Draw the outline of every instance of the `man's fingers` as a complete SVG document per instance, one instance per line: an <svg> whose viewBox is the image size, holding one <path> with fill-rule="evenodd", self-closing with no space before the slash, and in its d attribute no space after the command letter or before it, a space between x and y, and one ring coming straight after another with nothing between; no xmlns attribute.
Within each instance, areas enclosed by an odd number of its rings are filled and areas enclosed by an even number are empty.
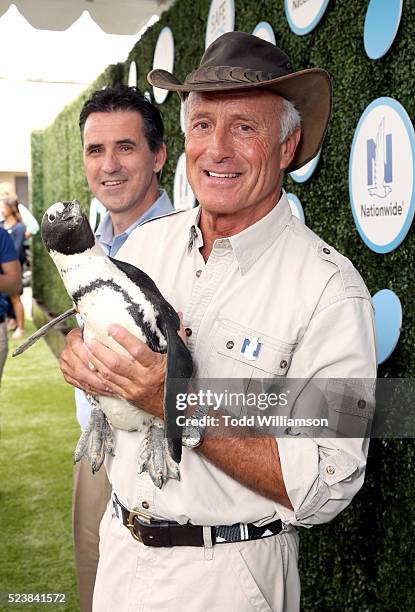
<svg viewBox="0 0 415 612"><path fill-rule="evenodd" d="M98 385L90 384L85 381L81 382L78 380L73 378L68 374L65 378L66 382L80 389L86 393L94 395L103 395L109 397L114 397L116 394L116 390L109 387L105 385L98 379Z"/></svg>
<svg viewBox="0 0 415 612"><path fill-rule="evenodd" d="M82 336L82 330L79 328L75 328L77 329L73 329L67 334L66 339L66 341L68 346L72 346L76 345L79 341L83 343Z"/></svg>
<svg viewBox="0 0 415 612"><path fill-rule="evenodd" d="M109 335L129 353L134 360L139 362L143 367L151 367L159 360L159 354L153 351L143 342L123 327L114 324L109 326L108 331Z"/></svg>
<svg viewBox="0 0 415 612"><path fill-rule="evenodd" d="M66 340L66 345L61 355L60 362L61 370L65 379L68 383L81 389L88 393L112 396L112 393L107 391L106 386L98 376L96 372L89 367L88 353L83 341L81 330L77 329L68 333Z"/></svg>
<svg viewBox="0 0 415 612"><path fill-rule="evenodd" d="M112 395L112 390L108 391L108 385L105 384L97 374L86 368L82 364L82 368L76 369L78 368L67 367L66 362L61 362L61 369L65 379L68 383L81 389L88 393L104 395Z"/></svg>

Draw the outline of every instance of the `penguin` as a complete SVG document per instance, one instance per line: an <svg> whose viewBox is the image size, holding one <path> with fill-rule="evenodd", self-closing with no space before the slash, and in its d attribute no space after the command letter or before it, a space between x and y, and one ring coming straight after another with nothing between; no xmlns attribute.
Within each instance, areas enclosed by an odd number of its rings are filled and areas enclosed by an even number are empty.
<svg viewBox="0 0 415 612"><path fill-rule="evenodd" d="M164 402L164 428L161 420L117 397L88 396L91 406L91 417L88 426L81 436L75 451L75 462L85 456L89 459L93 472L99 471L106 453L114 454L114 441L111 427L132 431L146 431L144 447L140 453L138 472L146 471L156 486L160 489L169 478L180 480L181 441L182 428L177 424L176 393L186 392L193 368L190 352L178 334L180 323L177 313L164 298L151 278L138 268L107 256L97 242L78 201L74 200L55 203L47 209L42 219L41 228L42 239L59 272L66 289L76 306L44 326L15 351L14 355L21 353L56 324L78 312L84 321L83 335L85 340L98 339L116 352L128 355L126 351L107 334L110 323L122 325L154 351L167 354Z"/></svg>

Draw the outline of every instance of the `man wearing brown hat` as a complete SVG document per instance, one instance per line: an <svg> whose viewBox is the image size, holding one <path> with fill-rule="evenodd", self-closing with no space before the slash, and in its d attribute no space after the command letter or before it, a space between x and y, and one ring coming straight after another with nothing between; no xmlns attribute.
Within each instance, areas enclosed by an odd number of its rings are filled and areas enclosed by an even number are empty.
<svg viewBox="0 0 415 612"><path fill-rule="evenodd" d="M331 86L328 74L318 68L294 72L288 57L279 48L248 34L236 32L223 35L207 49L198 68L182 84L171 74L156 69L148 78L155 86L179 92L186 101L186 154L188 179L201 206L142 225L118 256L147 272L177 311L181 311L196 378L230 380L248 393L252 379L288 379L304 380L375 379L376 371L372 307L369 293L352 264L293 217L282 186L283 172L298 169L318 153L324 137L331 109ZM146 473L136 473L145 433L114 430L117 451L105 462L115 496L101 523L100 561L94 595L94 610L190 611L294 611L299 609L298 536L295 528L329 521L347 506L363 482L368 442L363 438L315 438L302 432L287 437L217 437L204 417L212 415L209 405L188 408L188 413L199 418L198 425L184 430L180 480L171 480L159 491ZM162 417L165 356L155 353L120 326L111 326L109 333L132 357L122 358L96 341L88 345L90 365L78 361L82 341L78 332L71 332L61 366L67 381L90 391L110 390L155 416ZM370 400L373 389L368 384L355 393Z"/></svg>

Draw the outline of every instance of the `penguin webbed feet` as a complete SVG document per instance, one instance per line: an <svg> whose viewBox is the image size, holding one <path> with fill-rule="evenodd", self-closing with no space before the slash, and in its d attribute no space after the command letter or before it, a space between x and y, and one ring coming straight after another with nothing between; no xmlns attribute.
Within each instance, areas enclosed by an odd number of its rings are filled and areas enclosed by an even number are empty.
<svg viewBox="0 0 415 612"><path fill-rule="evenodd" d="M86 396L91 405L91 412L90 419L86 428L82 433L75 449L75 463L79 461L84 457L87 459L91 466L93 474L99 471L103 463L106 454L114 455L115 444L112 430L104 413L99 407L99 403L97 399L90 395Z"/></svg>
<svg viewBox="0 0 415 612"><path fill-rule="evenodd" d="M152 424L148 429L144 442L144 447L139 457L138 473L147 472L151 479L156 486L161 489L168 479L180 480L180 472L178 463L173 458L174 453L171 441L164 437L164 429L162 425L156 424Z"/></svg>

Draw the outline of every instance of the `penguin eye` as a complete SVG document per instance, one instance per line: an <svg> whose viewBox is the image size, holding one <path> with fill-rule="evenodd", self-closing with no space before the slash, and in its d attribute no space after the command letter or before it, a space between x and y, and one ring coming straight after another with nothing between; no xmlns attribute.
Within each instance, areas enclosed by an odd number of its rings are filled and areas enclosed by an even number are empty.
<svg viewBox="0 0 415 612"><path fill-rule="evenodd" d="M54 214L50 214L48 218L50 222L53 222L56 218Z"/></svg>

